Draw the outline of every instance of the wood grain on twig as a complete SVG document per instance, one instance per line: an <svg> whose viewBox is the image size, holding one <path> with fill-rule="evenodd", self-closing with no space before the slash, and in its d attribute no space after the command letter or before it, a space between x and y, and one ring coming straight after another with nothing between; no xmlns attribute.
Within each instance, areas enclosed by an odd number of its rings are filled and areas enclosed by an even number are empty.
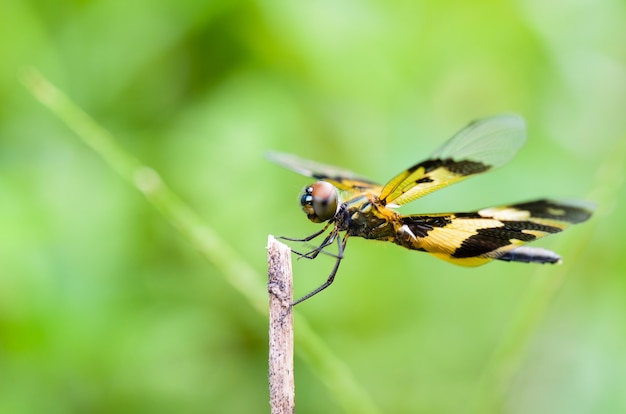
<svg viewBox="0 0 626 414"><path fill-rule="evenodd" d="M268 239L268 286L270 310L269 315L269 381L271 413L293 413L295 409L295 400L293 362L293 316L291 304L293 300L291 252L288 246L281 243L270 235Z"/></svg>

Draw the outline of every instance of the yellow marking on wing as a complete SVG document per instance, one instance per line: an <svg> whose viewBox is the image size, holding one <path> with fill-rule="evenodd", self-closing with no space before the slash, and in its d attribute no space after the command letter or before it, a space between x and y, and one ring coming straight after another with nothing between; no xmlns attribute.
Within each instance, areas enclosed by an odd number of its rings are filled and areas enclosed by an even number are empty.
<svg viewBox="0 0 626 414"><path fill-rule="evenodd" d="M371 194L379 194L382 188L382 186L368 182L351 179L340 177L329 177L319 174L314 177L321 180L326 181L332 184L341 190L359 190L359 192Z"/></svg>
<svg viewBox="0 0 626 414"><path fill-rule="evenodd" d="M545 236L551 233L547 233L539 230L535 230L525 229L527 230L522 230L523 233L532 235L536 237L536 238L540 238Z"/></svg>
<svg viewBox="0 0 626 414"><path fill-rule="evenodd" d="M491 217L498 220L519 221L524 220L528 220L531 216L530 212L526 210L521 210L511 207L497 207L491 208L483 209L478 212L481 216L486 217Z"/></svg>
<svg viewBox="0 0 626 414"><path fill-rule="evenodd" d="M547 208L547 212L553 215L557 216L561 216L566 214L566 212L564 209L552 208Z"/></svg>
<svg viewBox="0 0 626 414"><path fill-rule="evenodd" d="M460 181L468 177L467 175L461 175L453 173L447 168L442 166L430 171L426 173L426 167L419 167L412 172L407 170L390 180L382 189L380 197L386 204L394 204L399 206L408 203L435 191Z"/></svg>

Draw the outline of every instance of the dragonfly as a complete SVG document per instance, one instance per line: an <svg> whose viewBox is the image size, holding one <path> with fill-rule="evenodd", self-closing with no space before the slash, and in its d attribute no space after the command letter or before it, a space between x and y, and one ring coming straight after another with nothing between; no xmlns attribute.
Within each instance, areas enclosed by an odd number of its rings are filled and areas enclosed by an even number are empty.
<svg viewBox="0 0 626 414"><path fill-rule="evenodd" d="M442 145L426 160L418 163L398 174L383 186L348 170L301 158L295 155L277 152L268 153L269 160L317 181L305 188L300 198L300 203L309 220L315 223L326 223L322 229L304 238L282 238L290 241L307 243L327 232L321 243L306 253L293 252L303 258L314 259L322 252L335 257L335 263L325 282L316 289L295 301L293 305L303 302L327 288L333 283L350 237L357 237L393 243L411 250L426 252L438 258L461 266L479 266L495 260L531 263L561 263L561 257L554 252L540 247L529 247L524 245L550 234L558 233L573 224L584 222L592 215L594 205L583 201L559 201L543 199L461 213L416 214L402 215L395 209L432 192L502 165L511 160L526 140L526 125L523 118L514 114L503 114L473 121ZM337 242L337 254L329 252L327 248Z"/></svg>

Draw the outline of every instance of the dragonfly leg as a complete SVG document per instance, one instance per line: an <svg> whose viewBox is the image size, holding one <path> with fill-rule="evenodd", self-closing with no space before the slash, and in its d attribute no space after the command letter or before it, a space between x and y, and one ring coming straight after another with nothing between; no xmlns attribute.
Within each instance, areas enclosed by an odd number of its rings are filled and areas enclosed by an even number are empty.
<svg viewBox="0 0 626 414"><path fill-rule="evenodd" d="M314 251L318 250L319 248L318 246L314 246L309 244L305 246L310 248L313 249L305 253L297 252L299 251L292 250L292 253L297 254L298 258L313 259L318 255L318 253L324 254L331 257L336 258L339 256L336 253L330 252L322 249L317 252L313 255Z"/></svg>
<svg viewBox="0 0 626 414"><path fill-rule="evenodd" d="M320 286L314 290L302 297L295 301L291 306L294 306L306 300L319 293L328 287L332 284L342 259L343 259L343 254L348 238L347 233L342 240L340 235L337 232L336 236L338 247L338 252L335 264L333 268L326 281Z"/></svg>
<svg viewBox="0 0 626 414"><path fill-rule="evenodd" d="M321 230L301 239L285 237L280 235L279 239L290 241L301 242L307 242L317 237L325 232L331 223L330 220Z"/></svg>
<svg viewBox="0 0 626 414"><path fill-rule="evenodd" d="M333 229L325 238L320 245L307 252L303 253L293 250L292 252L301 258L311 259L315 259L319 253L327 254L331 256L336 257L334 253L325 252L324 249L333 243L338 233L336 229ZM321 231L317 232L310 236L304 239L296 239L286 238L282 237L282 239L299 242L307 242L318 236L328 229L329 224L327 224Z"/></svg>
<svg viewBox="0 0 626 414"><path fill-rule="evenodd" d="M335 230L329 234L319 246L308 252L305 253L293 252L300 256L299 258L315 259L319 253L324 251L324 249L332 244L337 236L338 236L338 232Z"/></svg>

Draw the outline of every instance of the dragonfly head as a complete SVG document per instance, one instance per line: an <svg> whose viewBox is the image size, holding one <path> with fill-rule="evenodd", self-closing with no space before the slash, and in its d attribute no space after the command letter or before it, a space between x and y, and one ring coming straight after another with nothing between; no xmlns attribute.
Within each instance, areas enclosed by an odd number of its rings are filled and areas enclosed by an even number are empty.
<svg viewBox="0 0 626 414"><path fill-rule="evenodd" d="M303 210L311 222L320 223L329 220L336 214L338 207L338 191L336 187L329 183L324 181L319 181L305 188L304 192L301 197L300 202Z"/></svg>

